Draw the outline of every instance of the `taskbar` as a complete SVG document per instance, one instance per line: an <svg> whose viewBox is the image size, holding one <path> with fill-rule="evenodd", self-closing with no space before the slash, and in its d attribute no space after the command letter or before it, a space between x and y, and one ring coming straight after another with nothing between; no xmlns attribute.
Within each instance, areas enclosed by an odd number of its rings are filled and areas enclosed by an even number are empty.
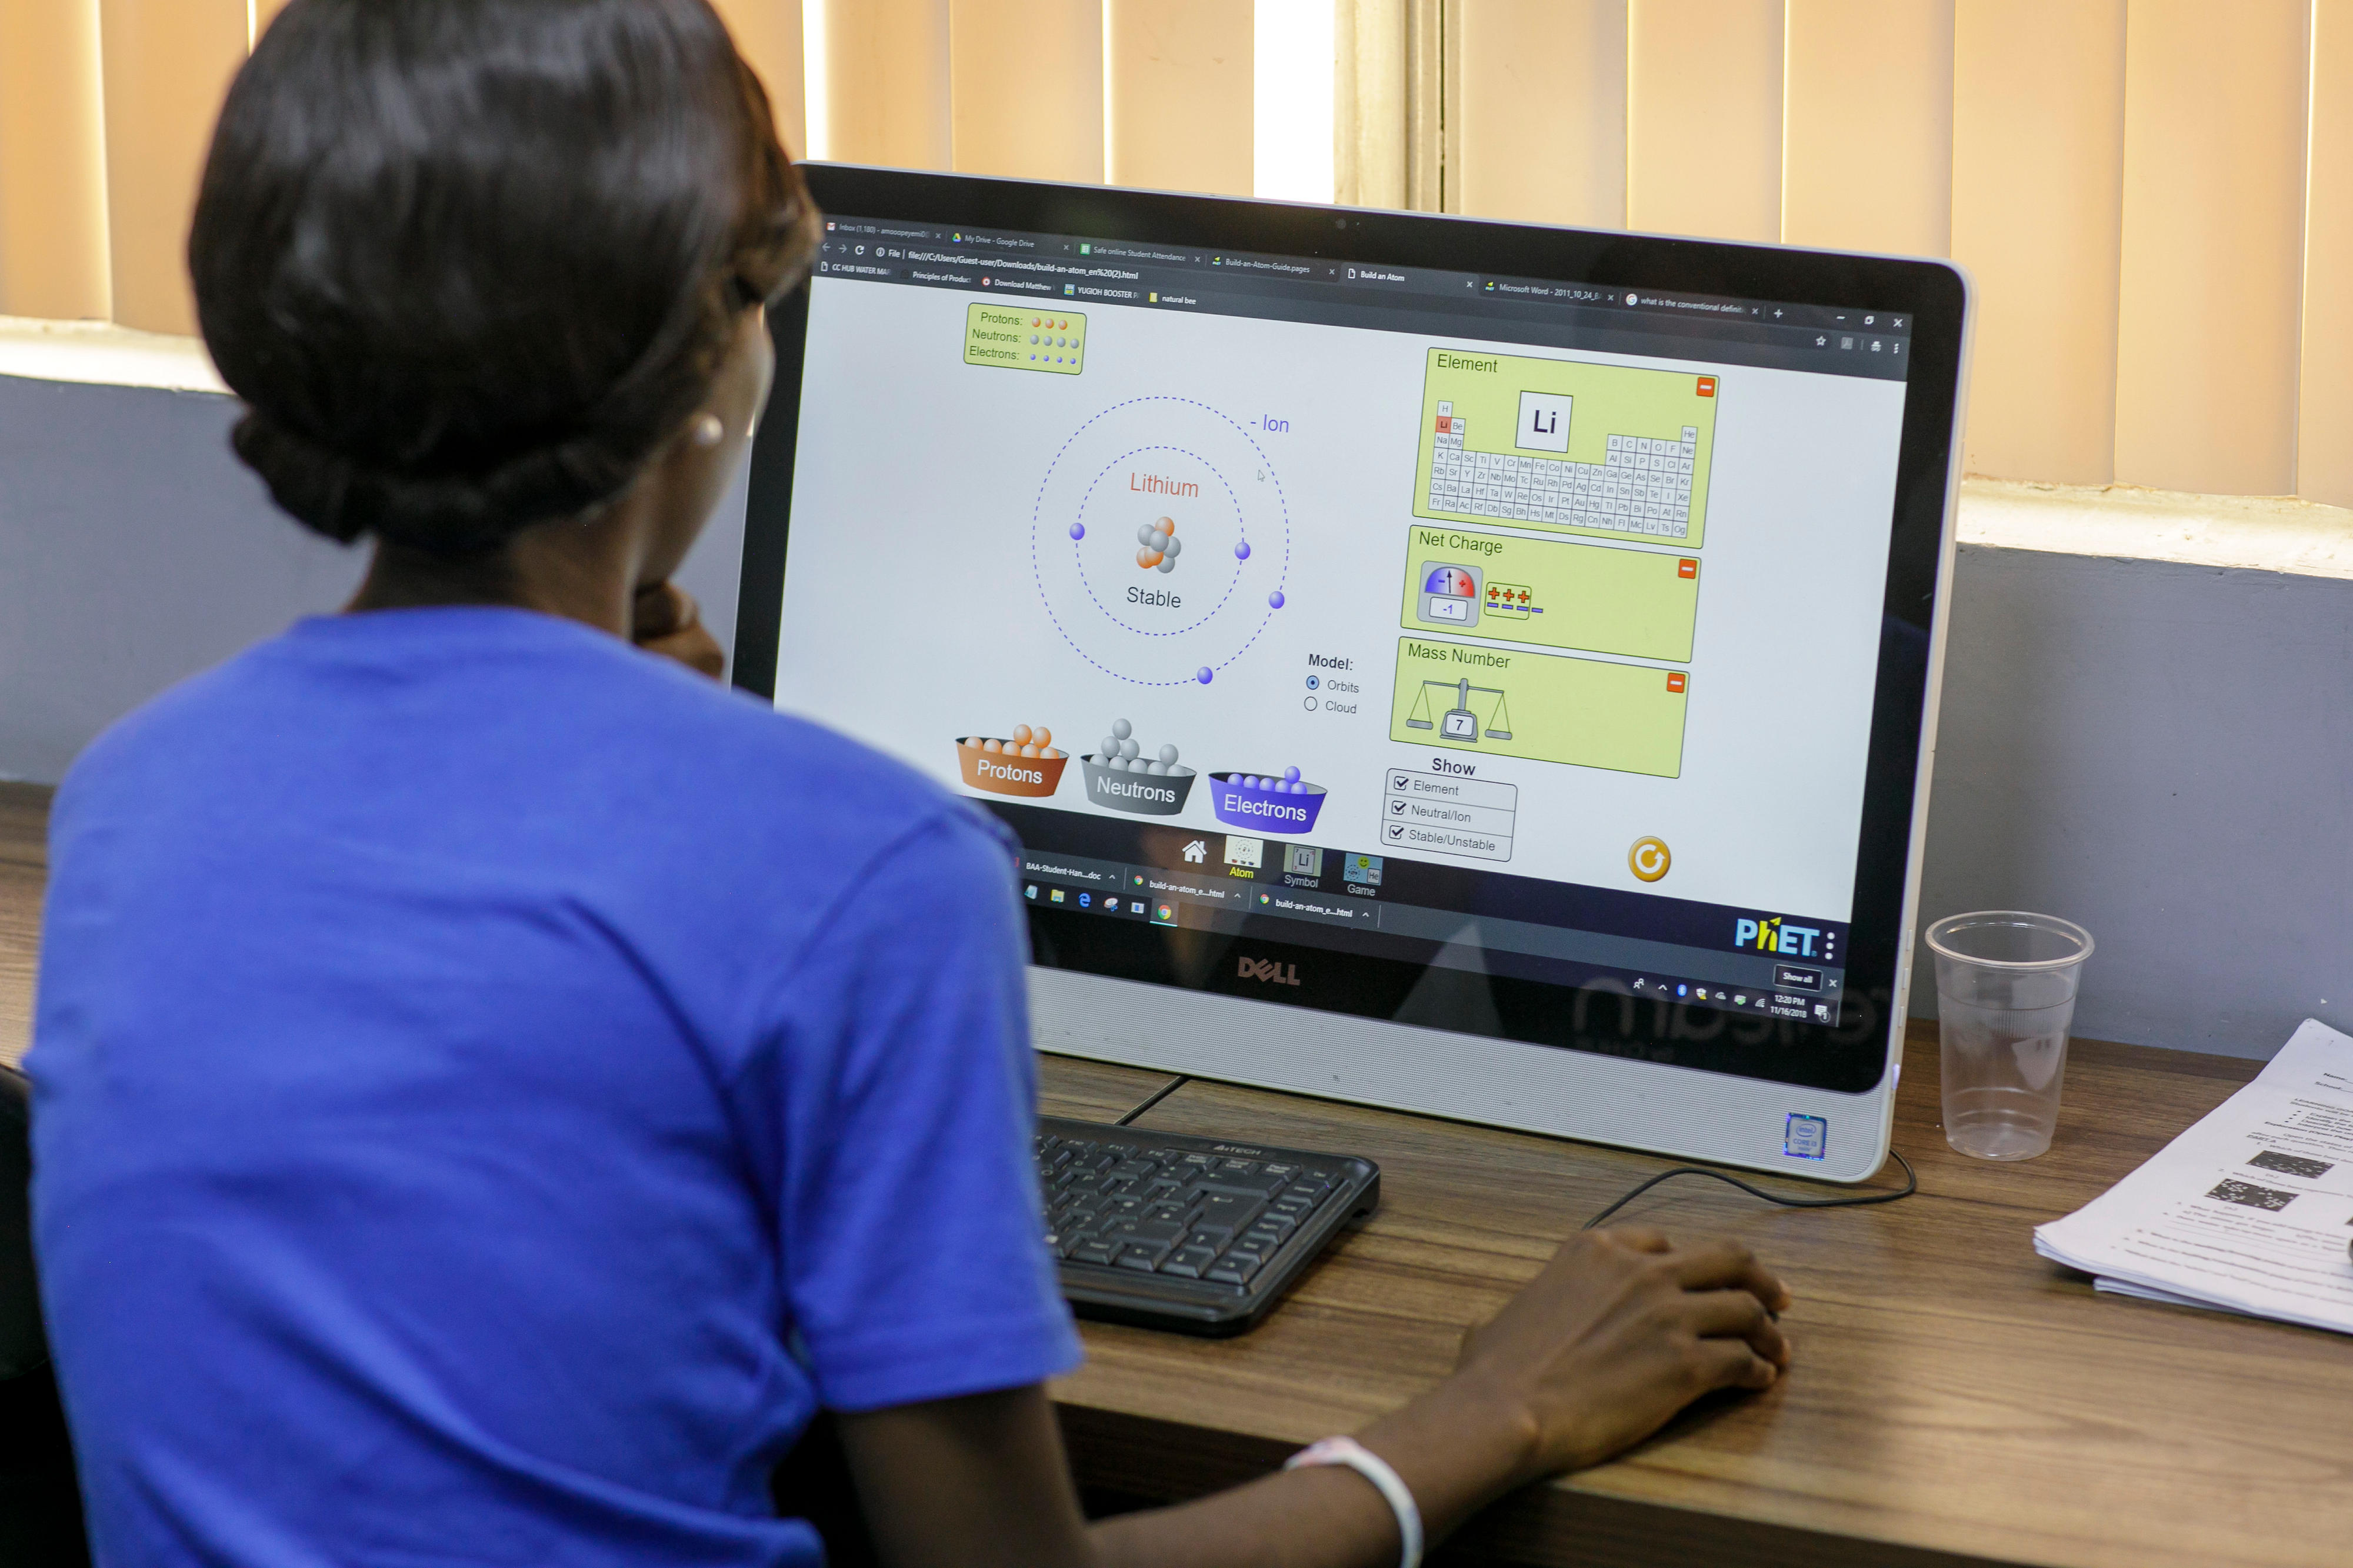
<svg viewBox="0 0 2353 1568"><path fill-rule="evenodd" d="M1052 845L1071 836L1051 831L1068 813L997 809L1024 833L1019 887L1026 906L1042 915L1257 938L1377 958L1829 1026L1841 1019L1845 971L1833 963L1793 962L1778 953L1721 949L1400 900L1385 895L1384 880L1415 864L1271 841L1237 839L1238 853L1260 855L1265 863L1233 867L1211 860L1223 835L1195 835L1176 847L1177 866L1067 852Z"/></svg>

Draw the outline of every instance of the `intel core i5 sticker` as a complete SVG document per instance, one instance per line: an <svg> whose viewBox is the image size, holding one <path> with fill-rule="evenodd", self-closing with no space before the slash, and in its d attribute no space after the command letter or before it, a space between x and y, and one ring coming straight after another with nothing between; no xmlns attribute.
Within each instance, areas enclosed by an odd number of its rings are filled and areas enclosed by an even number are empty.
<svg viewBox="0 0 2353 1568"><path fill-rule="evenodd" d="M1018 307L1010 303L975 303L968 307L964 354L965 363L1068 374L1079 374L1082 368L1086 319L1082 314Z"/></svg>
<svg viewBox="0 0 2353 1568"><path fill-rule="evenodd" d="M1820 1160L1826 1156L1827 1140L1827 1124L1825 1119L1791 1112L1787 1119L1785 1132L1785 1155L1811 1160Z"/></svg>

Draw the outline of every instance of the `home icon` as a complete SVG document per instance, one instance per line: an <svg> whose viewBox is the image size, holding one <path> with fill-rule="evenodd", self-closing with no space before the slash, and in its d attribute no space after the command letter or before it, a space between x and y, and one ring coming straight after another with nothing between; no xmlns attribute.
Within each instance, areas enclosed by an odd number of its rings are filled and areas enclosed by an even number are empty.
<svg viewBox="0 0 2353 1568"><path fill-rule="evenodd" d="M1181 852L1185 860L1189 863L1198 864L1204 862L1207 853L1206 841L1197 839L1187 844Z"/></svg>

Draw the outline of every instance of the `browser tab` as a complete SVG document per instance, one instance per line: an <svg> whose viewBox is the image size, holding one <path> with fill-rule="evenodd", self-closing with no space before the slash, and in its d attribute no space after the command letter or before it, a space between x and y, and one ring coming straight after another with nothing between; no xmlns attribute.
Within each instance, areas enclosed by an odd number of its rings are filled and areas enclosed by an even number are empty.
<svg viewBox="0 0 2353 1568"><path fill-rule="evenodd" d="M1575 280L1428 269L1373 259L1209 250L1144 240L866 219L830 216L816 270L821 278L963 289L1196 313L1465 335L1709 363L1772 365L1892 380L1904 380L1908 313L1752 300Z"/></svg>

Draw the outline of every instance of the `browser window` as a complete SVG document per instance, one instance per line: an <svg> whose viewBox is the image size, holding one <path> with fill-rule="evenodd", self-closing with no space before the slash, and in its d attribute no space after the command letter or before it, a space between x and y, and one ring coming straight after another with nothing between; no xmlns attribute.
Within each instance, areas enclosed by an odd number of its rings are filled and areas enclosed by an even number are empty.
<svg viewBox="0 0 2353 1568"><path fill-rule="evenodd" d="M1910 338L1904 315L1053 235L832 217L811 284L775 691L778 703L892 753L998 814L1026 845L1021 890L1045 921L1124 922L1238 934L1835 1026L1841 1016ZM1245 957L1249 979L1280 988L1286 965Z"/></svg>

